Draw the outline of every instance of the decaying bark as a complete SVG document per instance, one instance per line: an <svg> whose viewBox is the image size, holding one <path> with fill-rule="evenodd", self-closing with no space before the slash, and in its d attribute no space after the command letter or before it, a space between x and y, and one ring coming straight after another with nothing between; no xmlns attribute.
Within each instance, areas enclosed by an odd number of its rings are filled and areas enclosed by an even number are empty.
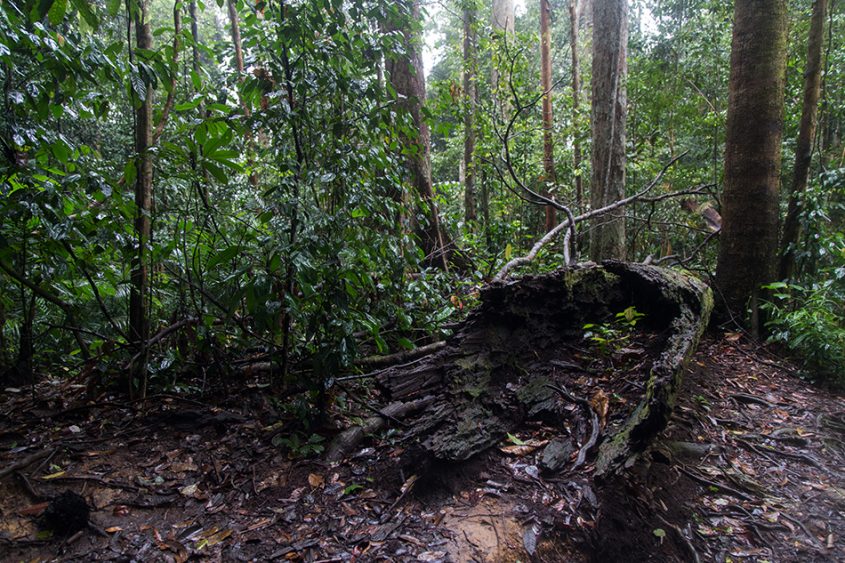
<svg viewBox="0 0 845 563"><path fill-rule="evenodd" d="M596 466L599 473L612 473L644 449L667 422L679 387L683 365L694 350L708 320L713 301L708 289L697 280L657 267L609 261L602 266L587 264L542 276L525 278L514 282L493 284L483 291L482 303L443 348L415 365L387 369L376 379L391 400L406 402L434 395L438 399L413 421L410 431L426 456L439 460L461 462L492 447L528 419L540 419L550 424L561 423L569 414L554 387L553 366L561 365L565 349L583 338L583 324L612 318L613 314L632 306L644 313L651 329L667 335L643 385L644 395L628 417L606 428L598 440Z"/></svg>

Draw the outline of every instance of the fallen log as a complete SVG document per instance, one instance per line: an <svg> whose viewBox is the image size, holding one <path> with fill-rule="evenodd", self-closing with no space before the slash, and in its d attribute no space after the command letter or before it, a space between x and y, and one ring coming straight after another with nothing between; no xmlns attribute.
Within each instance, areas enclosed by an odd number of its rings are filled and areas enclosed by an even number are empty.
<svg viewBox="0 0 845 563"><path fill-rule="evenodd" d="M579 442L577 450L594 452L597 475L612 473L636 457L667 424L679 388L683 366L694 350L708 321L713 299L708 288L700 281L667 269L638 264L607 262L602 265L585 264L545 275L492 284L482 291L481 303L442 348L411 366L388 368L375 378L390 400L405 402L432 395L438 399L410 423L408 432L425 454L436 460L462 462L498 443L531 418L562 427L568 419L572 430L571 440ZM616 371L604 372L602 383L595 380L593 367L585 364L597 351L591 348L586 355L572 352L586 346L584 324L611 326L618 313L629 309L643 315L641 325L654 345L649 360L640 360L641 380L630 382L637 394L615 406L601 436L595 439L592 413L584 417L548 386L570 385L574 381L594 381L579 388L578 395L619 384ZM612 354L607 354L605 363L613 366Z"/></svg>

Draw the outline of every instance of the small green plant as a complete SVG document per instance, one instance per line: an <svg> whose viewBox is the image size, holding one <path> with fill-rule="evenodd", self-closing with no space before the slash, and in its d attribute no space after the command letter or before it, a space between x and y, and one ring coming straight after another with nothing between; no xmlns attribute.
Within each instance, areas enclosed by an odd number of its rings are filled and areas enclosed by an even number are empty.
<svg viewBox="0 0 845 563"><path fill-rule="evenodd" d="M312 434L306 439L298 433L294 433L288 436L278 435L273 438L272 444L277 447L282 446L288 448L288 456L292 459L304 458L319 454L323 452L325 448L323 444L325 438L318 434Z"/></svg>
<svg viewBox="0 0 845 563"><path fill-rule="evenodd" d="M845 276L845 268L839 268L833 276L819 283L808 286L778 282L765 287L771 292L771 301L762 304L769 317L767 324L770 333L769 342L781 343L801 359L806 375L812 379L845 385L845 304L845 292L842 287Z"/></svg>
<svg viewBox="0 0 845 563"><path fill-rule="evenodd" d="M645 314L638 311L635 306L631 306L616 314L612 322L598 323L587 323L582 327L585 331L584 338L592 342L603 356L607 356L623 346L630 339L633 330Z"/></svg>

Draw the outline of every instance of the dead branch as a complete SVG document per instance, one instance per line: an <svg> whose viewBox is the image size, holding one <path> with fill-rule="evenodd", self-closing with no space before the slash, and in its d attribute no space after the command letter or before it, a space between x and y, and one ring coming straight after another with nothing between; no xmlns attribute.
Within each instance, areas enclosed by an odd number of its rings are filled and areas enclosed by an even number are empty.
<svg viewBox="0 0 845 563"><path fill-rule="evenodd" d="M46 449L26 457L1 470L0 471L0 479L32 464L51 455L55 451L51 449Z"/></svg>
<svg viewBox="0 0 845 563"><path fill-rule="evenodd" d="M379 411L378 416L372 417L366 420L360 425L348 429L336 437L328 448L325 457L328 462L336 462L341 460L367 436L379 430L391 419L397 419L423 409L434 401L434 397L429 396L413 401L392 403Z"/></svg>
<svg viewBox="0 0 845 563"><path fill-rule="evenodd" d="M598 440L600 432L600 423L598 415L590 403L585 399L579 398L572 395L563 387L547 384L544 386L555 391L570 402L581 406L590 414L591 420L591 433L588 439L580 449L572 469L576 469L584 463L589 452L595 445Z"/></svg>
<svg viewBox="0 0 845 563"><path fill-rule="evenodd" d="M445 341L440 341L413 349L382 356L369 356L359 359L354 362L356 366L372 368L383 367L399 363L403 363L442 349L445 345Z"/></svg>
<svg viewBox="0 0 845 563"><path fill-rule="evenodd" d="M677 162L688 153L683 153L671 159L651 182L642 190L634 195L604 207L581 214L573 218L567 218L538 241L527 255L515 258L505 264L495 276L493 281L503 281L512 269L529 263L534 260L540 251L563 230L568 230L568 236L572 237L574 230L574 225L589 219L606 214L616 209L623 207L640 200L660 182L667 171ZM666 199L673 194L664 194L661 198Z"/></svg>

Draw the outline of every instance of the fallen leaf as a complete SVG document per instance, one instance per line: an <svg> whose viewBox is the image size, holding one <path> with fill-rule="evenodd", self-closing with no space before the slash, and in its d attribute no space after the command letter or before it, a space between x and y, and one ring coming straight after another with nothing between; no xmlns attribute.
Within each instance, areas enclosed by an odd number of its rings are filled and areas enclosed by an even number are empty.
<svg viewBox="0 0 845 563"><path fill-rule="evenodd" d="M599 416L600 420L600 424L603 429L605 427L609 410L609 399L606 393L600 388L593 396L590 401L591 406Z"/></svg>
<svg viewBox="0 0 845 563"><path fill-rule="evenodd" d="M198 487L197 482L192 484L188 485L179 489L180 494L187 497L193 497L197 493Z"/></svg>
<svg viewBox="0 0 845 563"><path fill-rule="evenodd" d="M308 481L309 485L313 488L317 488L324 485L325 481L324 477L320 475L312 473L308 475Z"/></svg>
<svg viewBox="0 0 845 563"><path fill-rule="evenodd" d="M401 494L405 494L412 489L414 485L417 481L419 479L418 475L414 474L405 481L402 486L400 490Z"/></svg>
<svg viewBox="0 0 845 563"><path fill-rule="evenodd" d="M44 476L41 477L42 480L50 480L58 478L64 476L67 472L63 470Z"/></svg>
<svg viewBox="0 0 845 563"><path fill-rule="evenodd" d="M47 502L43 502L26 507L19 510L18 513L22 516L37 516L44 512L47 507L49 503Z"/></svg>
<svg viewBox="0 0 845 563"><path fill-rule="evenodd" d="M106 527L105 532L110 533L115 533L119 532L123 530L121 527L117 526L113 526L108 528L107 529Z"/></svg>

